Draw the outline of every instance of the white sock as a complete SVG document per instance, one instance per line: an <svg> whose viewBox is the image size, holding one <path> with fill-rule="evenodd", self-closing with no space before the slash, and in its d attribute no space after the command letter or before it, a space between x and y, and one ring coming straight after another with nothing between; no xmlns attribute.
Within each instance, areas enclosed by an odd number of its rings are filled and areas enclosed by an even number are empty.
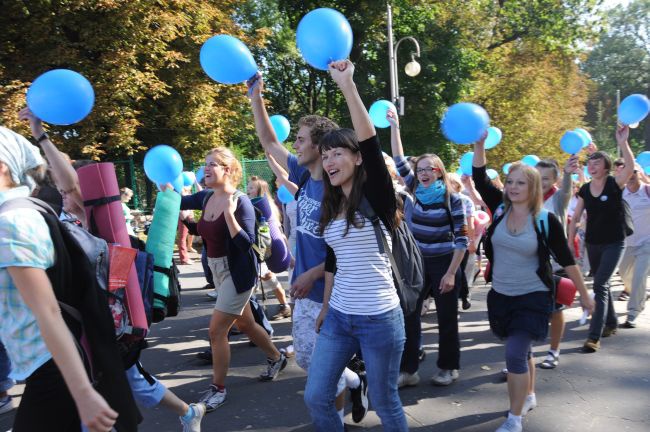
<svg viewBox="0 0 650 432"><path fill-rule="evenodd" d="M559 357L560 353L560 352L559 348L558 350L554 350L550 349L549 352L553 353L556 357Z"/></svg>
<svg viewBox="0 0 650 432"><path fill-rule="evenodd" d="M354 389L360 386L360 379L358 374L346 367L343 372L343 376L345 380L347 388Z"/></svg>
<svg viewBox="0 0 650 432"><path fill-rule="evenodd" d="M522 416L516 416L509 412L508 415L508 419L514 419L517 423L521 423L522 420Z"/></svg>
<svg viewBox="0 0 650 432"><path fill-rule="evenodd" d="M338 413L342 423L344 423L344 409L342 409L338 411Z"/></svg>

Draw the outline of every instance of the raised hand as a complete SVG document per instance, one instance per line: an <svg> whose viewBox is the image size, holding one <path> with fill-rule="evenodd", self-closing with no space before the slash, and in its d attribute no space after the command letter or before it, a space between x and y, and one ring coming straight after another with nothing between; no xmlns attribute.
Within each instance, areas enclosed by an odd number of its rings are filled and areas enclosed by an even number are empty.
<svg viewBox="0 0 650 432"><path fill-rule="evenodd" d="M350 60L343 60L339 61L336 61L329 64L329 71L332 78L337 84L341 88L353 83L354 66Z"/></svg>
<svg viewBox="0 0 650 432"><path fill-rule="evenodd" d="M619 145L619 146L623 144L628 141L629 135L629 126L625 125L620 125L617 127L616 134L616 140Z"/></svg>
<svg viewBox="0 0 650 432"><path fill-rule="evenodd" d="M578 155L572 155L566 162L564 168L564 170L565 174L569 174L577 172L579 169L579 159Z"/></svg>
<svg viewBox="0 0 650 432"><path fill-rule="evenodd" d="M397 113L390 109L388 110L387 111L386 118L392 127L398 128L399 130L399 119Z"/></svg>
<svg viewBox="0 0 650 432"><path fill-rule="evenodd" d="M247 89L248 89L247 94L249 98L256 98L261 97L263 92L264 88L263 80L261 72L258 71L253 77L246 81Z"/></svg>
<svg viewBox="0 0 650 432"><path fill-rule="evenodd" d="M19 120L25 121L29 121L32 134L34 138L39 138L45 131L43 127L42 122L39 118L34 115L29 108L24 108L18 113Z"/></svg>

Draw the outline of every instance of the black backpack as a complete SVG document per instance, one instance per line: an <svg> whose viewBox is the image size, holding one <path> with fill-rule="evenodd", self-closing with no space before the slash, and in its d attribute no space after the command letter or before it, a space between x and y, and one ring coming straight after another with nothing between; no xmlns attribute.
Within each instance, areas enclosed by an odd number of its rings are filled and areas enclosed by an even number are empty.
<svg viewBox="0 0 650 432"><path fill-rule="evenodd" d="M425 290L425 278L424 263L420 249L404 219L391 234L392 242L392 252L382 232L379 218L364 196L360 204L359 210L365 217L371 221L375 232L380 253L384 252L388 255L392 268L395 285L403 312L405 316L420 312L415 309Z"/></svg>
<svg viewBox="0 0 650 432"><path fill-rule="evenodd" d="M36 198L15 198L0 205L0 213L15 209L31 209L40 212L47 224L56 253L56 263L46 271L62 311L62 316L74 338L90 379L96 389L119 415L114 428L118 431L136 431L141 418L125 375L123 361L115 336L115 327L109 308L107 296L108 276L108 246L104 240L96 237L75 223L62 221L48 204Z"/></svg>

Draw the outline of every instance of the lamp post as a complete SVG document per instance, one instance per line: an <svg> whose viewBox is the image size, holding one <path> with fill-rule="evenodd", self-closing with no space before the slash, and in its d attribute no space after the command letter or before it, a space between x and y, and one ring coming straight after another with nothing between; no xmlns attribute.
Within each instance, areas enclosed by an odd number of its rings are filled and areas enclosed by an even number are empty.
<svg viewBox="0 0 650 432"><path fill-rule="evenodd" d="M387 2L387 31L389 50L389 69L390 79L391 101L397 108L399 115L404 115L404 98L399 95L399 91L397 65L397 52L400 45L403 41L408 40L413 41L417 52L411 54L411 62L407 63L405 67L405 73L409 76L413 77L418 75L421 69L420 64L414 59L420 57L420 49L419 44L416 39L410 36L401 38L396 44L393 44L392 13L392 6Z"/></svg>

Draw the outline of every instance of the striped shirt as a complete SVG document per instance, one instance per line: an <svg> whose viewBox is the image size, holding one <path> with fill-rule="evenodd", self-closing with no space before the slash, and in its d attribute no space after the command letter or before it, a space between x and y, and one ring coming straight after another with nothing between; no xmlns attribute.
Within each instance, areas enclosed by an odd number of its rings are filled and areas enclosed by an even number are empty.
<svg viewBox="0 0 650 432"><path fill-rule="evenodd" d="M386 253L380 253L376 235L372 224L358 212L356 217L364 220L364 224L360 229L350 224L347 234L344 236L347 223L345 219L335 219L324 229L324 240L334 252L336 257L336 273L334 279L334 284L328 305L340 312L352 315L374 315L383 313L399 306L399 299L394 285L390 261ZM380 222L382 230L390 247L392 248L391 237L384 224Z"/></svg>
<svg viewBox="0 0 650 432"><path fill-rule="evenodd" d="M466 249L468 245L467 225L464 206L458 194L452 193L450 196L449 211L446 207L446 203L437 203L426 205L416 199L410 212L405 212L407 217L406 221L424 257L432 257L450 254L456 249ZM406 184L412 189L415 179L410 165L404 157L394 157L400 175L404 178Z"/></svg>

